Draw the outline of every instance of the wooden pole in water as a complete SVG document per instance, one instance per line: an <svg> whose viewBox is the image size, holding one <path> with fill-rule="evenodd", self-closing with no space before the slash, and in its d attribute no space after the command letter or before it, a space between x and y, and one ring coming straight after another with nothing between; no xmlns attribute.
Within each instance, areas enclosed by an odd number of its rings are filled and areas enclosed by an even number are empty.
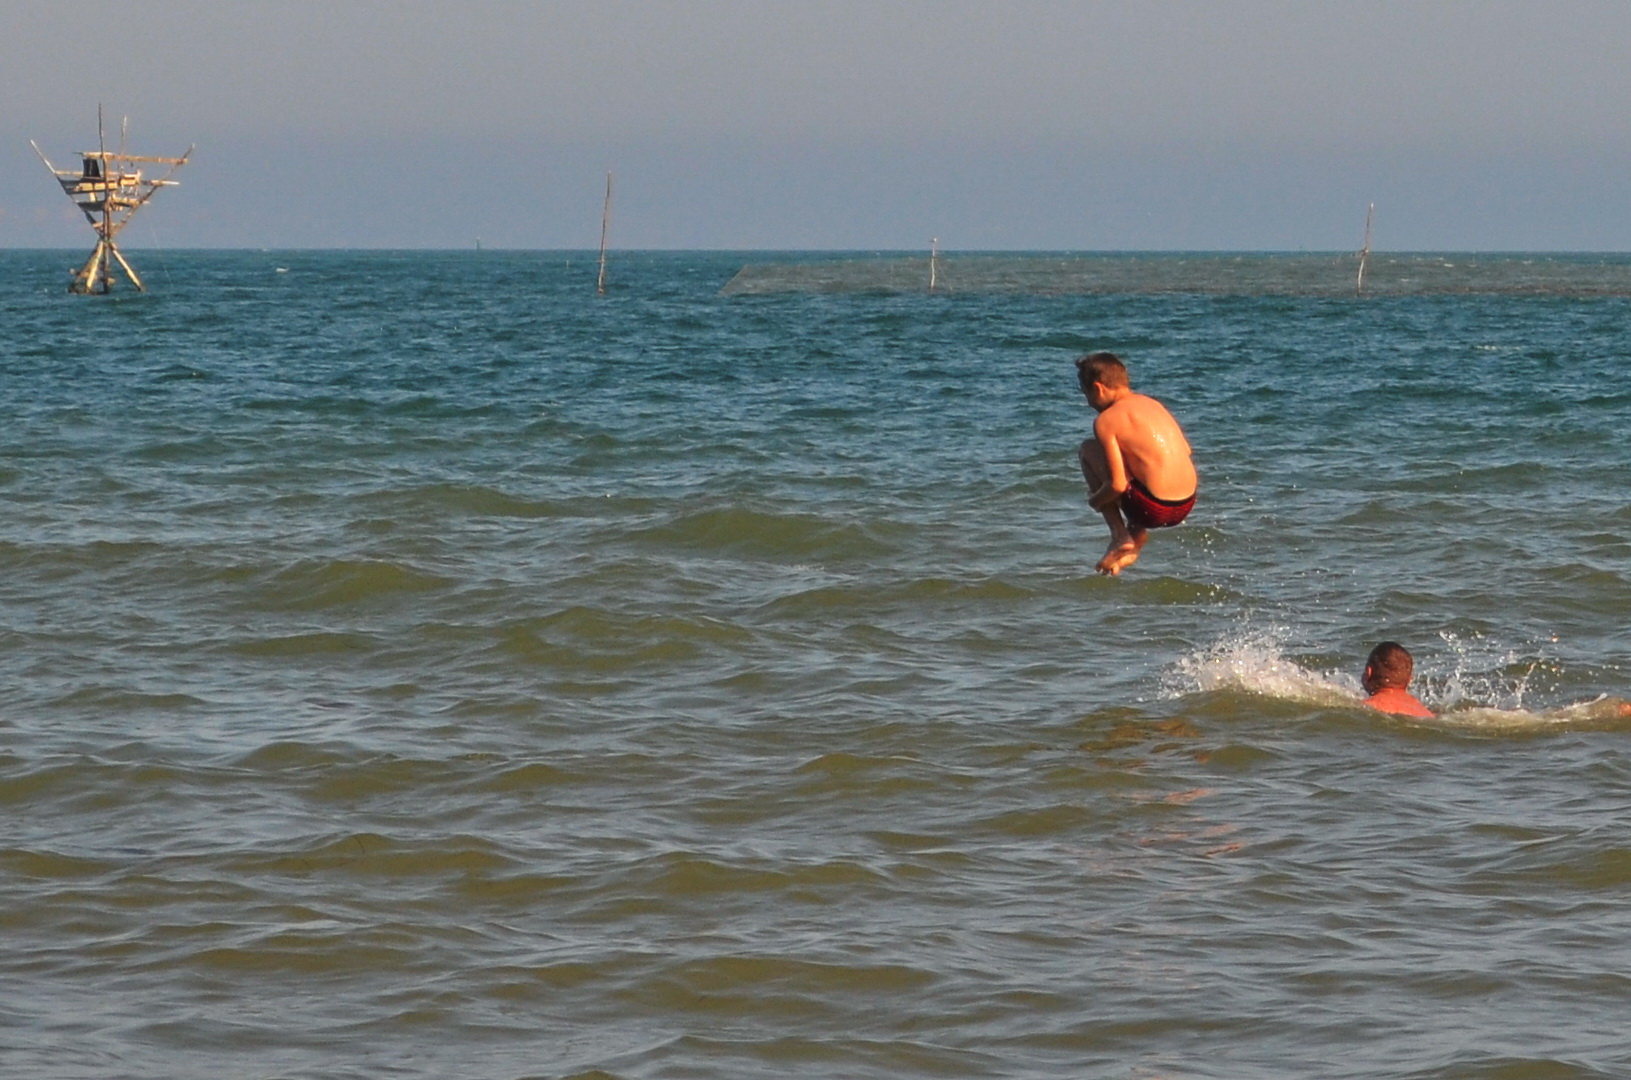
<svg viewBox="0 0 1631 1080"><path fill-rule="evenodd" d="M931 239L930 271L929 280L929 293L932 294L936 291L937 279L938 237Z"/></svg>
<svg viewBox="0 0 1631 1080"><path fill-rule="evenodd" d="M1372 222L1374 211L1374 203L1370 203L1368 208L1363 246L1360 253L1358 273L1356 281L1356 296L1362 295L1364 278L1371 246Z"/></svg>
<svg viewBox="0 0 1631 1080"><path fill-rule="evenodd" d="M613 190L613 173L608 171L607 176L599 254L599 267L597 281L597 295L605 295L607 247Z"/></svg>
<svg viewBox="0 0 1631 1080"><path fill-rule="evenodd" d="M112 227L112 191L109 185L110 179L105 144L103 108L99 102L98 109L98 149L102 172L102 187L101 194L102 222L98 229L99 240L97 265L98 270L93 281L89 281L87 291L105 294L110 291L112 280L111 266L105 250L111 245Z"/></svg>

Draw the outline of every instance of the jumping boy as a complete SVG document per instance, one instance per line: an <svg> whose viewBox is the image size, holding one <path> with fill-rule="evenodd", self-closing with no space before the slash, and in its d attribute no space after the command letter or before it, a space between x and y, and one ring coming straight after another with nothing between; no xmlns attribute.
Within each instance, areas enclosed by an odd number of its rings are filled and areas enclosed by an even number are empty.
<svg viewBox="0 0 1631 1080"><path fill-rule="evenodd" d="M1368 696L1363 704L1387 713L1430 718L1435 715L1407 690L1413 673L1413 657L1402 645L1391 641L1384 641L1376 646L1370 653L1360 682Z"/></svg>
<svg viewBox="0 0 1631 1080"><path fill-rule="evenodd" d="M1183 521L1194 505L1199 480L1191 459L1191 448L1176 420L1158 400L1132 392L1125 364L1112 353L1098 351L1075 360L1081 391L1098 414L1094 423L1094 435L1081 443L1078 458L1089 490L1089 504L1103 515L1111 534L1109 545L1096 570L1113 576L1136 561L1151 529L1174 526Z"/></svg>

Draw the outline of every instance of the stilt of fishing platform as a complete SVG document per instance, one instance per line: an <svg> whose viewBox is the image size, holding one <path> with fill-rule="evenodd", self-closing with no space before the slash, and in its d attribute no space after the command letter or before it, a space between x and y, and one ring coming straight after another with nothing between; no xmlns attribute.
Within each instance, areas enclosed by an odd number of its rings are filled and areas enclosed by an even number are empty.
<svg viewBox="0 0 1631 1080"><path fill-rule="evenodd" d="M1356 282L1356 296L1362 295L1365 275L1371 247L1372 221L1374 212L1374 203L1370 203L1368 208L1363 246L1359 254L1359 264Z"/></svg>
<svg viewBox="0 0 1631 1080"><path fill-rule="evenodd" d="M609 170L607 175L599 253L597 284L597 295L605 295L607 248L611 212L614 176Z"/></svg>
<svg viewBox="0 0 1631 1080"><path fill-rule="evenodd" d="M144 284L117 247L115 237L160 188L179 185L171 176L188 161L193 148L176 158L132 155L125 150L127 123L122 124L119 151L106 150L102 109L98 108L98 150L81 152L81 170L58 170L31 140L34 150L97 233L97 244L90 258L73 277L68 290L76 294L106 294L112 289L115 264L137 291L146 292ZM160 179L145 179L137 163L168 164L170 169Z"/></svg>
<svg viewBox="0 0 1631 1080"><path fill-rule="evenodd" d="M935 294L937 286L938 238L931 238L931 249L929 265L929 294Z"/></svg>

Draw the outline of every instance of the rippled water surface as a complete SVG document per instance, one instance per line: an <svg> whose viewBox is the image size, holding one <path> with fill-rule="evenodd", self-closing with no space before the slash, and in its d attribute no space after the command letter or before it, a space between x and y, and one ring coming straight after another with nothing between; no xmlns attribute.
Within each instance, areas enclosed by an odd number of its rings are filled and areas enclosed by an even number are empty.
<svg viewBox="0 0 1631 1080"><path fill-rule="evenodd" d="M599 299L589 256L527 253L136 253L152 295L76 299L60 292L76 252L0 252L0 681L0 1072L34 1078L1326 1077L1605 1078L1631 1074L1631 723L1618 714L1631 689L1631 330L1625 259L1568 262L1568 289L1530 290L1534 261L1439 257L1432 288L1362 298L1266 287L1288 264L1233 257L1096 265L1093 290L724 289L745 263L796 268L796 255L624 254ZM1186 426L1203 476L1198 509L1117 580L1092 573L1106 540L1073 462L1091 420L1069 361L1112 348ZM1357 668L1384 636L1412 647L1431 723L1357 708Z"/></svg>

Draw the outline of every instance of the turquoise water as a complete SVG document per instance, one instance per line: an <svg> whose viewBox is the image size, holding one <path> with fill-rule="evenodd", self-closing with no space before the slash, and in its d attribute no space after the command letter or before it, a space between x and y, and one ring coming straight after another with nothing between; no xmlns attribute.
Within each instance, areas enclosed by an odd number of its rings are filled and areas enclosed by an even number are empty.
<svg viewBox="0 0 1631 1080"><path fill-rule="evenodd" d="M1499 1077L1621 1077L1631 1070L1631 754L1631 633L1631 415L1628 259L1564 259L1557 288L1533 287L1535 259L1443 256L1432 287L1360 298L1297 286L1286 259L1190 256L1181 270L1140 256L1104 257L1057 289L979 289L965 260L959 290L938 296L866 280L721 293L745 264L814 265L798 255L622 254L600 299L591 256L550 253L134 253L153 294L78 299L61 292L78 252L0 252L0 568L0 1067L27 1077ZM1203 476L1199 507L1118 580L1091 572L1106 543L1073 461L1090 421L1070 359L1112 348L1186 426ZM1411 646L1433 723L1389 718L1356 707L1358 667L1383 636Z"/></svg>

